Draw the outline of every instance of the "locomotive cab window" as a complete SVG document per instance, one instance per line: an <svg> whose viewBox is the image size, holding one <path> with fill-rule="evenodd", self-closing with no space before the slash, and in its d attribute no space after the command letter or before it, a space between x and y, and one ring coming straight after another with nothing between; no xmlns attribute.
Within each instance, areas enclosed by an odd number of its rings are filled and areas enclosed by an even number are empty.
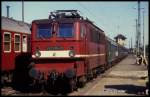
<svg viewBox="0 0 150 97"><path fill-rule="evenodd" d="M11 52L11 33L7 32L4 32L4 52Z"/></svg>
<svg viewBox="0 0 150 97"><path fill-rule="evenodd" d="M16 52L20 52L21 50L20 44L21 45L20 41L21 43L20 38L20 34L15 34L14 41L14 51Z"/></svg>
<svg viewBox="0 0 150 97"><path fill-rule="evenodd" d="M37 37L40 38L50 38L51 36L51 25L49 24L42 24L44 25L40 25L38 26Z"/></svg>
<svg viewBox="0 0 150 97"><path fill-rule="evenodd" d="M27 37L28 36L24 35L22 37L22 50L23 52L27 52Z"/></svg>
<svg viewBox="0 0 150 97"><path fill-rule="evenodd" d="M58 36L61 37L73 37L74 25L71 23L61 23L63 24L59 24L59 31Z"/></svg>

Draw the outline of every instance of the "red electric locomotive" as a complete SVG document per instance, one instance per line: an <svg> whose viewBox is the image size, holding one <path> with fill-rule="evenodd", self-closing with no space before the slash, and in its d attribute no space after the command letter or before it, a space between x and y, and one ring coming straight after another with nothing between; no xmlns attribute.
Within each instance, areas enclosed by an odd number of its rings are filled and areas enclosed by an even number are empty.
<svg viewBox="0 0 150 97"><path fill-rule="evenodd" d="M42 82L46 83L48 87L56 83L58 86L57 80L61 79L65 79L69 84L71 90L77 89L76 88L77 84L83 84L89 79L96 77L97 73L104 71L104 70L106 66L106 40L105 36L104 31L99 28L92 23L92 22L87 19L83 19L78 13L77 10L59 10L50 13L49 19L33 20L32 24L31 45L33 62L30 64L31 68L29 72L29 74L33 79L34 84L38 84Z"/></svg>
<svg viewBox="0 0 150 97"><path fill-rule="evenodd" d="M30 34L30 25L26 23L24 23L20 21L16 21L16 20L1 16L1 25L2 23L1 30L1 61L1 74L2 72L1 78L1 82L11 82L12 80L12 76L16 67L17 60L20 60L20 56L25 55L29 52L30 40L29 42ZM17 64L22 66L24 66L21 64Z"/></svg>

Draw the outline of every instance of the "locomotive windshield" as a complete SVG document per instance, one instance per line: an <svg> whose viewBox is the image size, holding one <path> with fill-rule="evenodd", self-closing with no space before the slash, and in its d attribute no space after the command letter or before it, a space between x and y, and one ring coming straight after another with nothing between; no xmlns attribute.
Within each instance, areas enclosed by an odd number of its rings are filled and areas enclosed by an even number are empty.
<svg viewBox="0 0 150 97"><path fill-rule="evenodd" d="M71 23L61 23L63 24L59 24L59 28L58 37L73 37L73 30L74 32L73 24Z"/></svg>
<svg viewBox="0 0 150 97"><path fill-rule="evenodd" d="M45 25L40 25L38 26L37 35L38 38L47 38L51 37L51 25L47 24L43 24Z"/></svg>

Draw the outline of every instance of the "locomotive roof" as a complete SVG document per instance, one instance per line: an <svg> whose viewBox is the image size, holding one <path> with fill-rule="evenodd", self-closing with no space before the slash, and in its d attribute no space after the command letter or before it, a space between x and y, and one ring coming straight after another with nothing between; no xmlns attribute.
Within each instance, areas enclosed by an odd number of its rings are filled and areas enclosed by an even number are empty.
<svg viewBox="0 0 150 97"><path fill-rule="evenodd" d="M45 24L43 23L49 23L53 21L59 21L68 22L81 21L88 22L89 23L99 30L102 30L100 31L105 32L90 21L91 20L85 19L73 18L69 18L65 19L67 18L63 18L61 19L42 19L32 21L38 24L43 24L41 23Z"/></svg>
<svg viewBox="0 0 150 97"><path fill-rule="evenodd" d="M80 15L78 10L55 10L57 11L50 12L49 19L34 20L33 22L38 23L36 24L49 23L53 21L67 22L80 21L88 23L95 27L95 28L99 30L103 33L104 31L98 27L92 22L87 18L85 19L84 20L83 16Z"/></svg>
<svg viewBox="0 0 150 97"><path fill-rule="evenodd" d="M36 23L38 23L36 24L49 23L57 21L62 22L62 21L65 22L73 22L79 19L74 19L70 18L66 19L62 18L64 19L40 19L32 21Z"/></svg>
<svg viewBox="0 0 150 97"><path fill-rule="evenodd" d="M25 33L29 33L30 34L31 33L30 28L31 25L27 23L20 21L9 18L2 16L1 19L1 25L2 23L1 28L3 30L7 30L11 31L20 32L21 34L21 32Z"/></svg>

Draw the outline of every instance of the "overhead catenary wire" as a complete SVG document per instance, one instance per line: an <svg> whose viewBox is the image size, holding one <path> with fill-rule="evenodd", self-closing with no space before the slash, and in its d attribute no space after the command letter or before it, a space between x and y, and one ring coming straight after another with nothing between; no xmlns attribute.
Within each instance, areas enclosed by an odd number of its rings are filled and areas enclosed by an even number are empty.
<svg viewBox="0 0 150 97"><path fill-rule="evenodd" d="M81 3L77 2L77 4L78 4L83 8L91 15L95 17L97 16L95 15L88 9L83 5ZM96 22L92 22L95 23L96 25ZM80 12L81 12L81 11L80 10ZM83 13L82 12L82 14L83 14Z"/></svg>
<svg viewBox="0 0 150 97"><path fill-rule="evenodd" d="M100 27L100 28L103 27L105 29L107 27L107 30L109 30L111 33L113 30L110 30L110 29L109 27L108 24L105 23L103 22L103 19L94 14L91 10L86 7L82 4L83 3L77 2L78 5L80 5L83 9L85 9L86 11L89 15L92 15L93 18L95 19L95 21L100 20L102 22L103 26ZM99 25L96 22L94 22L96 25ZM108 33L107 34L108 34ZM109 35L108 36L109 36Z"/></svg>

